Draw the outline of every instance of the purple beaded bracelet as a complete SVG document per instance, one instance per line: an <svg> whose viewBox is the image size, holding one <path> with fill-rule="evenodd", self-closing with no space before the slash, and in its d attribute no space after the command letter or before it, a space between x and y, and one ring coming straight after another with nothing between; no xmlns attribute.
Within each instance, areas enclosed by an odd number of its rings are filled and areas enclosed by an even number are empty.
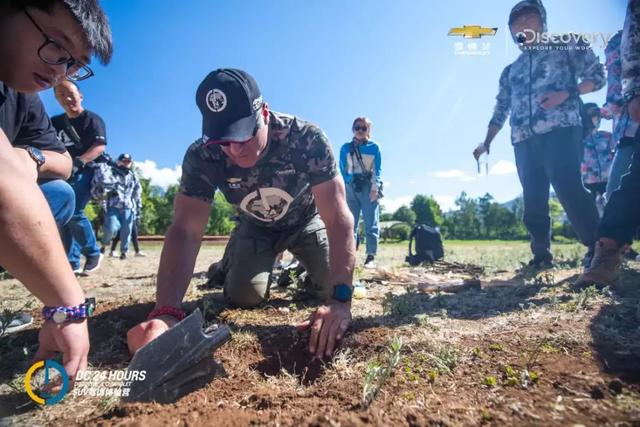
<svg viewBox="0 0 640 427"><path fill-rule="evenodd" d="M52 320L56 323L63 323L67 321L82 319L92 316L95 306L95 298L87 298L83 304L71 307L62 306L52 307L44 307L42 310L43 319L48 320Z"/></svg>

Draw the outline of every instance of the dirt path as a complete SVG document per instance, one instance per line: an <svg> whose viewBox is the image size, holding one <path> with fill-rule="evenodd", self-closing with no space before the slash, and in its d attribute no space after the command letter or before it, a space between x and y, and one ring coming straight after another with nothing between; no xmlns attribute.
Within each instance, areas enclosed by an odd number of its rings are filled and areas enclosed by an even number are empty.
<svg viewBox="0 0 640 427"><path fill-rule="evenodd" d="M508 286L472 288L458 292L421 293L415 285L432 277L452 279L480 274L484 284L494 279L514 278L513 271L486 274L469 266L442 266L432 271L398 268L398 262L376 272L357 272L367 289L366 298L353 301L354 323L340 350L329 364L310 360L306 352L306 336L298 334L293 327L313 309L304 301L296 301L296 291L274 289L270 303L256 310L226 309L216 301L220 291L200 289L208 263L221 255L222 247L207 246L202 249L188 295L189 305L204 308L207 320L227 323L233 331L233 340L214 355L223 362L227 374L172 404L121 404L114 398L67 396L61 404L40 408L31 403L20 384L28 365L24 352L31 355L38 340L35 328L18 334L0 345L0 417L9 424L168 425L412 425L640 425L640 276L632 270L625 270L621 287L615 290L573 289L570 283L578 269L557 270L536 276L519 277ZM82 285L102 302L90 324L92 342L91 365L97 369L122 369L128 361L125 332L146 316L151 306L159 249L151 246L148 258L134 258L126 262L108 258L99 278L82 278ZM10 280L0 282L8 302L15 308L30 299L21 286ZM390 343L401 343L398 361L384 384L379 383L374 373L384 372L390 361ZM368 406L363 402L364 384L377 395ZM388 258L397 258L397 247L382 248L393 252Z"/></svg>

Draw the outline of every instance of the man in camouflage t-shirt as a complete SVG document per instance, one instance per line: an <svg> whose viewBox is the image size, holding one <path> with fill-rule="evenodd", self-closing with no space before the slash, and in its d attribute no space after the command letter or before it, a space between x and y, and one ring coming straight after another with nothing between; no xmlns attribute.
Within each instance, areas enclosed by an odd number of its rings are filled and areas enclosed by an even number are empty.
<svg viewBox="0 0 640 427"><path fill-rule="evenodd" d="M230 239L222 262L225 271L224 294L229 301L243 307L255 306L268 298L271 270L278 253L288 249L307 269L311 280L310 292L326 302L306 321L299 325L300 329L311 328L310 351L320 357L332 354L336 341L341 339L351 319L350 308L353 270L355 259L355 244L352 231L353 219L346 204L344 184L339 174L327 137L317 126L290 115L270 111L254 79L244 71L233 69L219 69L209 74L197 89L196 101L203 115L203 137L190 146L184 158L180 190L175 202L173 223L167 233L159 268L156 306L149 319L129 332L129 347L134 351L173 325L184 316L180 303L189 283L215 192L219 189L239 213L239 222Z"/></svg>

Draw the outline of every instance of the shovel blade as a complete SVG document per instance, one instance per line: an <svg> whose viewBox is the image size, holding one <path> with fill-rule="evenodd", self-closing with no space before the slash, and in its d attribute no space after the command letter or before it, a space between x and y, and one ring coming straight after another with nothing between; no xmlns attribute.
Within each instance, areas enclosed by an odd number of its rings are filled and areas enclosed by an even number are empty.
<svg viewBox="0 0 640 427"><path fill-rule="evenodd" d="M167 402L175 400L192 389L189 384L203 377L211 378L223 372L220 365L212 359L213 352L231 338L230 332L227 326L223 325L218 326L211 332L203 330L204 319L200 310L196 309L193 313L164 333L138 350L134 355L127 371L145 371L145 379L141 381L132 381L129 394L122 399L127 402L140 401L154 401Z"/></svg>

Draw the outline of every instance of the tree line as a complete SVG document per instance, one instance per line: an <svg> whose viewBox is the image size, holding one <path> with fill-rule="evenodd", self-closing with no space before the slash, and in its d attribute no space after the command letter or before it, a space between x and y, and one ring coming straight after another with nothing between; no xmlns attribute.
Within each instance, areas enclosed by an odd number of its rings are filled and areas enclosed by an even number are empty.
<svg viewBox="0 0 640 427"><path fill-rule="evenodd" d="M488 193L481 197L473 198L462 192L455 201L455 209L444 214L438 203L433 197L420 194L415 196L409 205L402 206L394 212L383 212L380 216L381 221L397 221L401 222L388 227L383 227L382 238L388 240L406 240L413 226L417 224L426 224L438 228L445 239L472 240L524 240L528 238L528 233L523 222L523 201L521 197L505 204L498 203L492 195ZM575 238L573 231L568 223L560 203L555 196L550 199L550 214L552 222L552 234L555 240Z"/></svg>
<svg viewBox="0 0 640 427"><path fill-rule="evenodd" d="M455 201L456 208L450 212L443 213L441 207L433 197L421 194L416 195L409 205L402 206L394 212L381 212L380 219L383 223L389 221L399 222L390 227L382 227L381 239L400 241L408 239L413 226L417 224L425 224L438 227L445 239L472 240L523 240L529 237L522 220L523 210L523 201L521 197L506 204L498 203L489 192L482 197L471 198L464 191ZM139 178L142 189L142 211L138 230L140 235L164 235L172 221L173 203L178 190L178 185L171 185L165 190L151 184L149 179ZM227 235L234 229L237 212L233 206L227 202L221 193L217 192L205 232L208 235ZM565 217L564 212L557 198L553 197L549 200L552 223L552 234L555 239L574 238L573 232ZM96 228L101 228L98 203L93 202L88 205L86 213Z"/></svg>

